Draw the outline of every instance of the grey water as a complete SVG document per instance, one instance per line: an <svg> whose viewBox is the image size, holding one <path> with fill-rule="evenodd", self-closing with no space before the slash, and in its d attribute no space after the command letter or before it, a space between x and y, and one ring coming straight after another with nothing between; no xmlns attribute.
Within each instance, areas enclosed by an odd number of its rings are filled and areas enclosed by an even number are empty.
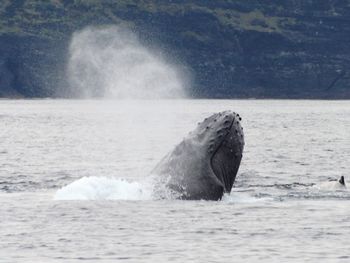
<svg viewBox="0 0 350 263"><path fill-rule="evenodd" d="M321 262L350 262L350 194L349 190L318 187L343 175L350 185L349 163L350 151L350 103L345 101L241 100L7 100L0 100L0 262L76 262L88 260L92 262ZM160 159L203 119L214 112L232 109L242 116L246 143L241 166L232 192L219 201L152 200L146 181L150 172Z"/></svg>

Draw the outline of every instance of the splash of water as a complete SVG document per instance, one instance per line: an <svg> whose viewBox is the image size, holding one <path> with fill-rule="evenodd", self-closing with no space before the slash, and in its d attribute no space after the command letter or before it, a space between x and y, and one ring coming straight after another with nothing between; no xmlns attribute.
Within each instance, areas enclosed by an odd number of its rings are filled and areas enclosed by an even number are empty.
<svg viewBox="0 0 350 263"><path fill-rule="evenodd" d="M80 179L75 181L68 185L60 189L55 193L54 200L148 200L152 199L152 186L146 182L142 183L136 182L128 182L127 180L115 178L101 177L91 176L93 177L84 177Z"/></svg>
<svg viewBox="0 0 350 263"><path fill-rule="evenodd" d="M189 85L189 75L180 70L180 67L167 61L166 58L153 50L142 45L137 35L128 29L118 26L106 26L104 27L88 27L83 30L74 33L70 44L69 53L69 59L67 70L68 79L71 87L76 91L78 96L85 98L100 97L122 99L148 99L171 98L182 98L186 97L186 91Z"/></svg>
<svg viewBox="0 0 350 263"><path fill-rule="evenodd" d="M166 187L166 184L161 184L165 181L159 181L155 176L149 176L143 180L138 182L136 181L129 181L122 178L92 176L90 177L83 177L57 190L54 196L54 200L151 200L168 199L166 200L176 199L178 195Z"/></svg>
<svg viewBox="0 0 350 263"><path fill-rule="evenodd" d="M163 181L157 181L155 177L150 176L145 180L139 182L135 181L131 182L121 178L105 177L92 176L90 177L83 177L57 190L54 196L54 200L79 200L83 201L100 200L133 200L131 201L140 200L160 200L158 199L173 200L178 199L178 194L167 188ZM257 198L241 192L235 192L237 193L225 194L221 200L226 203L253 203L267 201L272 201L272 198Z"/></svg>

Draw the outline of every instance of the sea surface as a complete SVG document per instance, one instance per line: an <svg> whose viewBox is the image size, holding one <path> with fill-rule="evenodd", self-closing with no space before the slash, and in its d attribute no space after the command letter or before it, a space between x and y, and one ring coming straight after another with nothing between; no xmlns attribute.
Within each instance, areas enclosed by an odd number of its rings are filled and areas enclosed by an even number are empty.
<svg viewBox="0 0 350 263"><path fill-rule="evenodd" d="M143 100L138 101L94 100L0 100L0 262L169 262L350 262L350 190L327 187L327 182L344 176L350 187L350 101L236 100ZM223 110L234 110L242 116L246 143L241 166L232 192L220 201L200 201L156 200L152 194L153 188L150 172L157 162L205 118L211 114Z"/></svg>

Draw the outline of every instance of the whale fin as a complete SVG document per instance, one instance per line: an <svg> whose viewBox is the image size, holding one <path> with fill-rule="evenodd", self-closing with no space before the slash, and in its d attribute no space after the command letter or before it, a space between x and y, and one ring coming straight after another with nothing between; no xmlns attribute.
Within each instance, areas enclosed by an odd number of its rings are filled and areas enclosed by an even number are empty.
<svg viewBox="0 0 350 263"><path fill-rule="evenodd" d="M344 176L340 176L342 177L339 179L339 182L340 184L345 186L345 183Z"/></svg>

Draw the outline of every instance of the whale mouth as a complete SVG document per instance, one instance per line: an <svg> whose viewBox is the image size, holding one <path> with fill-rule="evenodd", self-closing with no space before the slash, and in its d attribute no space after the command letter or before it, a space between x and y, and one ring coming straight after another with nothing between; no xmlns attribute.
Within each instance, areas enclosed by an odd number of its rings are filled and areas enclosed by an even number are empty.
<svg viewBox="0 0 350 263"><path fill-rule="evenodd" d="M211 157L211 166L213 171L217 178L221 181L224 186L224 190L227 194L230 192L234 183L240 164L242 157L242 153L244 144L243 131L238 120L239 116L238 117L234 117L228 129L226 134Z"/></svg>

